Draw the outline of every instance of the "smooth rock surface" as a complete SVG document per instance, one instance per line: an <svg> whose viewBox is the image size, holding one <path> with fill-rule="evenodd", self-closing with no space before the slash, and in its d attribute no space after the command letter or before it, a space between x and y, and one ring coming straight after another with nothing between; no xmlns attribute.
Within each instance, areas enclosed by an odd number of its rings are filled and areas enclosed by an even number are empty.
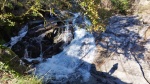
<svg viewBox="0 0 150 84"><path fill-rule="evenodd" d="M150 46L150 40L145 38L146 30L147 32L150 25L150 24L141 24L143 23L139 21L139 17L133 16L119 16L117 15L110 18L109 24L107 27L106 31L104 33L100 34L101 39L98 42L97 46L98 50L97 50L99 54L97 56L95 59L95 62L96 68L98 71L105 72L111 75L112 76L116 77L123 81L127 83L138 84L149 84L150 80L150 52L149 54ZM147 35L147 37L150 37L150 36ZM121 84L123 83L119 83L117 84Z"/></svg>

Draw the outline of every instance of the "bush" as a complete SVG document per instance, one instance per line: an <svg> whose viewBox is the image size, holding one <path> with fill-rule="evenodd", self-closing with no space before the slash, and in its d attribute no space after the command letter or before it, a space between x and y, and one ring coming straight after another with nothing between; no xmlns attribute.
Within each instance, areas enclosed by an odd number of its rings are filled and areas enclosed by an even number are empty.
<svg viewBox="0 0 150 84"><path fill-rule="evenodd" d="M0 22L4 24L0 24L0 25L7 26L17 26L16 18L20 23L24 23L26 22L24 18L25 17L29 17L30 19L30 15L32 17L40 17L44 19L45 21L44 14L46 13L50 13L50 12L54 14L59 17L58 11L67 10L68 12L68 10L72 12L80 12L87 16L91 21L93 25L91 28L94 30L104 30L104 26L101 24L100 19L98 14L98 10L100 6L100 0L83 0L79 1L69 0L58 0L60 1L52 0L26 0L22 1L18 0L19 1L11 0L6 0L2 2L0 7L1 7L0 13L1 11L0 18ZM76 10L77 9L79 10Z"/></svg>
<svg viewBox="0 0 150 84"><path fill-rule="evenodd" d="M126 14L126 13L129 8L129 0L111 0L112 4L115 8L115 9L119 10L120 13L125 14Z"/></svg>
<svg viewBox="0 0 150 84"><path fill-rule="evenodd" d="M42 80L37 78L33 76L27 76L29 75L24 76L19 74L13 70L7 65L0 61L0 84L42 84Z"/></svg>
<svg viewBox="0 0 150 84"><path fill-rule="evenodd" d="M105 30L104 26L105 27L101 20L101 16L100 18L99 15L98 10L102 7L100 5L101 1L99 0L79 0L78 3L80 6L80 8L84 11L80 11L85 15L91 20L92 24L91 28L90 29L90 30L99 31L104 31Z"/></svg>

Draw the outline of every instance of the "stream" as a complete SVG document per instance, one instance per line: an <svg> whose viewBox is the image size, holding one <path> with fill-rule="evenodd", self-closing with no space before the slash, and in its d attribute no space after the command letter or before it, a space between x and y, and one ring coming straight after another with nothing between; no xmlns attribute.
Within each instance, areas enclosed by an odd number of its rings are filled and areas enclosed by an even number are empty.
<svg viewBox="0 0 150 84"><path fill-rule="evenodd" d="M44 40L45 42L44 38L49 30L45 32L40 34L41 35L36 35L36 37L30 37L30 40L27 40L25 36L27 36L29 32L28 27L26 24L20 31L18 35L19 36L12 37L10 42L9 43L8 47L15 49L17 48L18 49L14 51L16 52L20 52L24 51L23 54L20 54L22 59L27 61L28 62L33 62L38 61L38 64L35 65L35 70L31 73L41 78L43 78L44 82L47 83L65 83L69 82L79 83L83 83L89 81L91 74L90 75L91 64L93 61L95 53L95 41L93 35L84 28L91 25L90 21L85 18L87 17L83 17L79 14L81 13L76 13L71 19L72 26L74 30L73 34L72 32L71 34L69 30L69 26L68 22L66 22L63 37L60 37L62 40L64 44L58 47L61 47L62 51L57 54L50 56L50 58L44 58L45 52L50 52L51 50L51 45L46 45L46 49L44 51L44 47L42 43ZM32 49L32 52L30 46L36 46L37 49ZM78 26L82 24L84 24L83 28L82 28ZM35 55L39 55L37 56L31 56L31 54ZM40 54L33 54L34 52L38 53ZM67 42L70 40L70 43ZM52 43L47 42L50 44ZM71 37L74 36L74 38ZM56 32L55 30L54 33ZM33 51L36 50L38 51Z"/></svg>
<svg viewBox="0 0 150 84"><path fill-rule="evenodd" d="M106 28L106 31L101 33L92 32L92 33L86 30L91 24L89 20L84 16L79 13L74 13L70 19L64 20L65 24L50 18L46 27L43 27L43 24L39 24L33 28L29 28L27 23L20 31L17 36L11 38L11 41L4 45L13 50L22 60L26 65L31 66L31 70L27 71L28 74L32 74L42 79L44 84L85 84L85 83L90 84L131 84L149 84L150 78L150 47L149 49L150 43L150 36L149 31L145 41L145 34L150 29L150 24L144 24L140 21L138 16L125 16L117 15L110 17L109 22Z"/></svg>

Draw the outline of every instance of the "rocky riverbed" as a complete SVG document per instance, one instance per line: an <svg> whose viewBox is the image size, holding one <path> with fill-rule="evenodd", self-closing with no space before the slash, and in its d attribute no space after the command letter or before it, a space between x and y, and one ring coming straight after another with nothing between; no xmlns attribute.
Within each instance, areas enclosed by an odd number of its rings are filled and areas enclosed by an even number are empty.
<svg viewBox="0 0 150 84"><path fill-rule="evenodd" d="M110 17L109 22L106 28L106 31L101 33L95 32L90 32L84 29L91 25L90 21L79 13L75 13L77 14L72 14L72 18L71 18L63 23L57 20L52 19L48 20L49 23L44 28L44 25L40 23L40 24L33 28L29 28L29 24L25 25L19 33L18 36L12 37L12 39L9 43L5 45L11 48L22 60L25 64L32 66L30 70L25 73L29 74L33 74L44 80L44 83L55 83L53 84L60 83L78 83L85 84L83 83L94 84L133 84L149 84L150 78L150 47L149 49L150 43L150 24L148 23L142 22L140 17L135 15L125 16L117 15Z"/></svg>

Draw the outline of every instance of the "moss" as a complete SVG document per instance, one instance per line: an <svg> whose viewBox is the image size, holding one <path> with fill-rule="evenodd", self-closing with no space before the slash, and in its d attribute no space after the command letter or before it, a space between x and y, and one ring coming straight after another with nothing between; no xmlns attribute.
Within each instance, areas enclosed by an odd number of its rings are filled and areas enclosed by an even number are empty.
<svg viewBox="0 0 150 84"><path fill-rule="evenodd" d="M42 84L42 80L37 78L37 77L29 75L31 76L28 75L26 75L24 76L19 74L13 70L7 65L2 62L0 62L0 83L5 84Z"/></svg>
<svg viewBox="0 0 150 84"><path fill-rule="evenodd" d="M0 35L0 45L3 45L5 42L6 41L2 39Z"/></svg>
<svg viewBox="0 0 150 84"><path fill-rule="evenodd" d="M20 58L10 49L6 47L2 46L0 46L0 61L6 64L7 65L13 70L21 74L24 74L25 70L26 72L27 67L24 65L20 65Z"/></svg>
<svg viewBox="0 0 150 84"><path fill-rule="evenodd" d="M37 77L26 75L23 73L26 71L27 67L23 65L20 65L20 60L16 54L8 48L4 46L0 45L0 83L5 84L42 84L42 80L37 78Z"/></svg>

